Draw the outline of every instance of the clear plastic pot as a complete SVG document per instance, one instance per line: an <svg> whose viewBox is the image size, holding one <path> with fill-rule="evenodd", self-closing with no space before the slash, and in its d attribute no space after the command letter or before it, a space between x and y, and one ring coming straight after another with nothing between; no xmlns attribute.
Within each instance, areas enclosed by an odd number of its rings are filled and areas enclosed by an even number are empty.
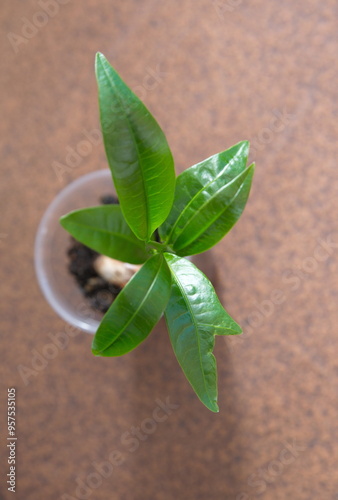
<svg viewBox="0 0 338 500"><path fill-rule="evenodd" d="M68 323L89 333L96 333L102 314L93 310L81 292L78 284L68 270L67 250L70 246L70 235L59 225L59 217L73 210L98 205L102 195L111 194L116 194L109 169L92 172L77 179L62 190L48 207L39 225L35 243L35 266L38 282L45 297L54 310Z"/></svg>
<svg viewBox="0 0 338 500"><path fill-rule="evenodd" d="M83 295L79 286L74 278L68 271L68 265L67 250L70 246L70 234L62 228L59 222L61 216L73 210L99 205L102 195L116 194L109 169L91 172L74 181L62 190L48 207L39 225L35 243L35 267L38 281L45 298L60 317L72 325L94 335L102 318L102 314L94 310ZM213 258L209 257L207 253L187 258L193 261L211 280L215 286L217 282L217 274Z"/></svg>

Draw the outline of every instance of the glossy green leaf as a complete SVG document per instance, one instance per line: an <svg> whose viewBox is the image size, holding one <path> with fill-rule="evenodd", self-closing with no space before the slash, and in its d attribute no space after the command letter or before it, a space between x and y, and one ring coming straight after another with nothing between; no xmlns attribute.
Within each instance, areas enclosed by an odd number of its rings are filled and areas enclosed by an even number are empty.
<svg viewBox="0 0 338 500"><path fill-rule="evenodd" d="M95 355L106 356L120 356L130 351L145 340L162 315L170 297L171 283L171 273L162 254L156 254L148 260L127 284L119 294L103 318L93 340L92 350Z"/></svg>
<svg viewBox="0 0 338 500"><path fill-rule="evenodd" d="M181 367L200 400L212 411L218 412L217 397L217 379L216 360L212 353L215 341L215 335L232 335L241 333L242 331L238 324L230 317L221 304L212 285L205 275L187 260L165 252L164 256L172 273L173 282L171 296L165 312L166 321L174 352Z"/></svg>
<svg viewBox="0 0 338 500"><path fill-rule="evenodd" d="M71 212L60 219L61 225L76 239L87 246L100 253L116 259L134 264L140 264L146 261L150 256L145 247L145 243L138 239L131 230L126 222L119 205L104 205Z"/></svg>
<svg viewBox="0 0 338 500"><path fill-rule="evenodd" d="M173 201L175 185L175 176L173 158L164 134L156 121L141 101L126 85L115 70L111 66L103 55L99 53L96 59L96 71L99 93L100 115L106 153L122 210L127 222L137 237L142 240L148 240L153 232L161 225L168 215Z"/></svg>
<svg viewBox="0 0 338 500"><path fill-rule="evenodd" d="M177 178L174 202L172 209L167 219L159 230L161 238L172 247L179 256L190 255L204 252L221 240L237 221L244 209L250 190L254 166L246 167L249 145L247 141L243 141L235 146L200 163L186 170Z"/></svg>
<svg viewBox="0 0 338 500"><path fill-rule="evenodd" d="M194 255L208 250L224 237L227 232L233 227L240 217L244 209L250 192L254 170L254 164L253 164L245 170L234 183L229 190L227 194L230 196L232 190L238 190L231 201L228 207L224 209L214 222L212 222L202 234L179 250L177 250L177 254L182 256L189 255Z"/></svg>

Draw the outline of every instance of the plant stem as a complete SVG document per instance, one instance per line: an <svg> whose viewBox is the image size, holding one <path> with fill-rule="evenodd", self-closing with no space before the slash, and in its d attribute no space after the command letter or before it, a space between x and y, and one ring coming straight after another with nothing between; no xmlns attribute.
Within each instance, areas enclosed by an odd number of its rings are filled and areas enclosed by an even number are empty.
<svg viewBox="0 0 338 500"><path fill-rule="evenodd" d="M160 243L152 240L147 242L147 245L149 249L154 249L161 253L165 252L174 253L174 252L170 246L165 243Z"/></svg>
<svg viewBox="0 0 338 500"><path fill-rule="evenodd" d="M164 245L161 243L154 241L149 241L148 243L148 247L150 248L154 248L160 250L158 251L163 251L165 249L165 245Z"/></svg>

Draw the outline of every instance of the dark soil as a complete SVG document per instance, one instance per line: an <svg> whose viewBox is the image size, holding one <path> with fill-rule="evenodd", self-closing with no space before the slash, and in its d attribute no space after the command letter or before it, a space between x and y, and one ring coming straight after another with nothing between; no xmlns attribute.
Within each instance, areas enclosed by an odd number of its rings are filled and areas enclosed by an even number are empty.
<svg viewBox="0 0 338 500"><path fill-rule="evenodd" d="M71 245L67 252L69 260L68 268L70 273L74 276L83 294L88 300L92 308L101 312L105 313L121 290L119 286L111 284L99 276L95 270L93 265L94 261L99 254L71 237ZM118 204L117 198L112 195L103 195L100 200L102 204Z"/></svg>
<svg viewBox="0 0 338 500"><path fill-rule="evenodd" d="M120 286L109 283L97 274L93 265L96 258L99 254L93 250L71 237L71 243L67 253L69 259L68 270L73 275L79 286L83 294L88 300L92 308L103 313L107 312L110 306L118 294L121 290ZM116 196L107 194L101 197L100 204L119 204L118 200ZM155 241L160 241L158 230L155 233Z"/></svg>

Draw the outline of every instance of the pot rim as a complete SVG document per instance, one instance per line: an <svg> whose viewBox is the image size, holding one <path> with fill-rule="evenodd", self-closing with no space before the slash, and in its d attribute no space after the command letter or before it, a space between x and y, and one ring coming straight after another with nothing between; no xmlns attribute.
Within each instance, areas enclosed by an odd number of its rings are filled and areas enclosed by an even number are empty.
<svg viewBox="0 0 338 500"><path fill-rule="evenodd" d="M47 237L49 227L54 218L54 214L62 203L64 199L68 198L86 184L92 180L101 179L106 177L111 179L111 173L109 169L101 169L83 175L73 181L62 189L48 206L39 224L36 235L34 249L34 265L38 283L43 294L49 304L60 317L68 323L86 332L93 334L96 332L100 322L93 318L88 317L85 321L80 319L80 317L73 314L63 307L54 289L51 285L46 272L44 261L44 244ZM115 190L112 184L112 188Z"/></svg>

